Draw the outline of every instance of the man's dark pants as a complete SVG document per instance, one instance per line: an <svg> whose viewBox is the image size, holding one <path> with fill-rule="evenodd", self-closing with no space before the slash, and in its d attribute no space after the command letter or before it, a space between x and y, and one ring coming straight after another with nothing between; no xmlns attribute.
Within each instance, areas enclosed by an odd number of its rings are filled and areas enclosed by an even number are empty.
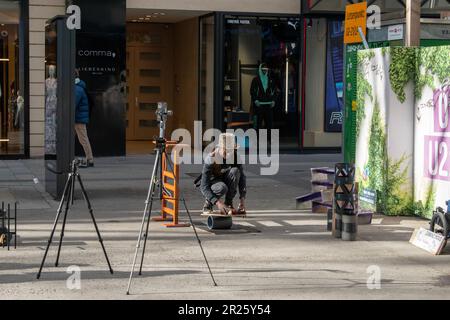
<svg viewBox="0 0 450 320"><path fill-rule="evenodd" d="M224 174L221 179L217 179L212 182L211 189L214 194L220 199L225 198L225 205L231 205L235 196L236 196L238 190L240 177L240 173L239 168L233 167Z"/></svg>

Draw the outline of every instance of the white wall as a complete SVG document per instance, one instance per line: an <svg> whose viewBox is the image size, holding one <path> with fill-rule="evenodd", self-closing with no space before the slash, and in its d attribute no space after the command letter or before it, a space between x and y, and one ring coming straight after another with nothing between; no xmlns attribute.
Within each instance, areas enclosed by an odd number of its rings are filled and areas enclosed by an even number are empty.
<svg viewBox="0 0 450 320"><path fill-rule="evenodd" d="M52 17L60 14L64 14L65 10L65 0L29 0L29 14L30 68L30 153L32 157L38 156L42 156L44 152L44 118L45 102L44 93L45 65L44 61L45 57L45 21Z"/></svg>
<svg viewBox="0 0 450 320"><path fill-rule="evenodd" d="M127 0L127 8L153 9L170 10L182 10L205 11L221 11L244 12L277 13L300 14L300 0L188 0L190 1L182 0Z"/></svg>
<svg viewBox="0 0 450 320"><path fill-rule="evenodd" d="M305 147L340 147L342 144L342 135L339 133L330 133L324 132L325 102L326 68L326 56L327 26L326 19L314 19L312 27L308 28L307 34L306 71L306 86L305 109L305 120L306 124L305 133Z"/></svg>

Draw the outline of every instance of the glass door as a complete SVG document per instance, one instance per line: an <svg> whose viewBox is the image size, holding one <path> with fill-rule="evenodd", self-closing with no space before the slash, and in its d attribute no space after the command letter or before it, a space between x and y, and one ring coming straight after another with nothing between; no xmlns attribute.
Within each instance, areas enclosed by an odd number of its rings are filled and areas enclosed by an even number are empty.
<svg viewBox="0 0 450 320"><path fill-rule="evenodd" d="M23 67L23 60L21 64L20 48L23 48L21 36L20 22L21 14L21 1L10 1L0 0L0 41L0 157L5 156L25 156L26 152L25 143L26 111L26 98L24 90Z"/></svg>
<svg viewBox="0 0 450 320"><path fill-rule="evenodd" d="M224 15L223 44L223 62L222 67L224 83L223 88L223 101L224 127L230 129L247 128L252 127L256 129L279 130L281 148L290 150L299 148L300 122L300 86L299 82L301 25L299 17Z"/></svg>

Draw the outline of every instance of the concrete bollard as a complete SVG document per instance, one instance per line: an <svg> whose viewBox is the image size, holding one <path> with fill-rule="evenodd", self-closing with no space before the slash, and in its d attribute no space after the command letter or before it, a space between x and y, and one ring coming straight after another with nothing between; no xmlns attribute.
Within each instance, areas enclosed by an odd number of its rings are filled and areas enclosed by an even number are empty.
<svg viewBox="0 0 450 320"><path fill-rule="evenodd" d="M342 215L339 213L335 212L334 217L334 221L333 236L338 239L342 237Z"/></svg>
<svg viewBox="0 0 450 320"><path fill-rule="evenodd" d="M358 220L357 215L343 215L342 218L342 240L345 241L356 241L357 236L358 224Z"/></svg>

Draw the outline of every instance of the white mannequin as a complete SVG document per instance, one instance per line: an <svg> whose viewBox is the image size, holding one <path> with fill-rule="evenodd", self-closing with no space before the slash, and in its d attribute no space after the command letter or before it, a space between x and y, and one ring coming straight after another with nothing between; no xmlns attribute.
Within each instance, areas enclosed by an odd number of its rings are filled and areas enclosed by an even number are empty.
<svg viewBox="0 0 450 320"><path fill-rule="evenodd" d="M53 79L56 78L56 66L52 65L50 65L49 68L49 78Z"/></svg>
<svg viewBox="0 0 450 320"><path fill-rule="evenodd" d="M45 137L46 141L45 145L47 154L56 154L56 116L57 94L56 66L50 65L48 68L48 77L45 81L45 90L46 94L45 101L46 111L45 109L46 114L45 121L46 119L46 124L45 128L46 132Z"/></svg>
<svg viewBox="0 0 450 320"><path fill-rule="evenodd" d="M23 118L24 102L24 98L20 95L20 91L17 91L17 109L15 121L15 126L21 128L23 127Z"/></svg>

